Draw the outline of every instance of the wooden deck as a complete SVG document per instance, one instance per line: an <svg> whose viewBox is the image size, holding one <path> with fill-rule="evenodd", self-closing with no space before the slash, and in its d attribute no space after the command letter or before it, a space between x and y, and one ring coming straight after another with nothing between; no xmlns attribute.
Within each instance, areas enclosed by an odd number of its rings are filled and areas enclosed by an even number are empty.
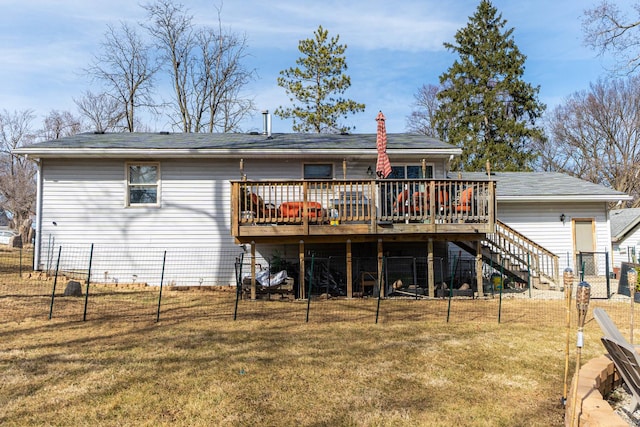
<svg viewBox="0 0 640 427"><path fill-rule="evenodd" d="M495 224L495 182L489 180L481 181L451 180L301 180L231 181L232 234L240 243L285 241L294 242L303 239L307 242L335 242L347 239L354 241L374 241L380 239L398 241L421 241L439 237L451 240L468 238L474 240L487 233L493 232Z"/></svg>

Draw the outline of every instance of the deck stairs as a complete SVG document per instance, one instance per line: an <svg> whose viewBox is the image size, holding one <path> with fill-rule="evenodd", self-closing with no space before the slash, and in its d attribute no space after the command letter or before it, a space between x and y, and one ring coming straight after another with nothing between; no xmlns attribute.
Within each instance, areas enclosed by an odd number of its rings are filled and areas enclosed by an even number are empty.
<svg viewBox="0 0 640 427"><path fill-rule="evenodd" d="M494 272L501 273L516 282L528 284L531 279L531 286L538 289L558 289L559 283L559 257L497 219L494 232L489 234L481 241L483 261L490 271L489 275ZM463 241L454 243L459 247L472 255L476 255L476 250L474 242Z"/></svg>

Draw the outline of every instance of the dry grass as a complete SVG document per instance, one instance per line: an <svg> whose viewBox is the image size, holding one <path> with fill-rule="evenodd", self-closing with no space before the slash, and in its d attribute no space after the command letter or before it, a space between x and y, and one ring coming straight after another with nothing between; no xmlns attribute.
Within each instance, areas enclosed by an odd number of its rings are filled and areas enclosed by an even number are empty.
<svg viewBox="0 0 640 427"><path fill-rule="evenodd" d="M499 324L480 309L494 310L495 302L456 302L456 320L447 323L442 316L442 306L425 315L425 304L404 303L398 306L407 320L388 321L395 315L388 309L383 322L341 320L300 322L300 311L278 312L261 320L252 320L249 314L235 322L229 319L199 318L155 323L151 321L81 320L30 318L18 321L4 316L14 297L0 298L0 425L135 425L394 426L450 425L547 426L563 424L562 392L564 361L563 303L559 301L534 301L538 306L558 316L535 319L536 308L531 301L504 301L506 313L521 313ZM584 359L601 353L596 322L587 323ZM623 318L627 305L607 305L612 317ZM270 303L275 310L292 303Z"/></svg>
<svg viewBox="0 0 640 427"><path fill-rule="evenodd" d="M96 287L87 322L82 322L82 300L56 299L54 319L47 320L52 283L33 280L27 283L31 290L25 297L15 282L6 282L0 274L0 425L208 426L215 425L244 426L563 426L562 398L565 346L564 301L504 300L500 324L497 320L498 301L454 300L450 319L447 323L447 301L383 301L378 325L374 323L376 300L314 301L309 323L305 323L306 302L240 302L238 321L233 321L233 293L189 292L167 292L161 322L155 323L156 298L137 289L118 290ZM590 318L585 329L584 361L603 353L598 325ZM628 304L594 301L590 307L604 306L624 333L628 324ZM571 331L571 368L575 363L575 326Z"/></svg>

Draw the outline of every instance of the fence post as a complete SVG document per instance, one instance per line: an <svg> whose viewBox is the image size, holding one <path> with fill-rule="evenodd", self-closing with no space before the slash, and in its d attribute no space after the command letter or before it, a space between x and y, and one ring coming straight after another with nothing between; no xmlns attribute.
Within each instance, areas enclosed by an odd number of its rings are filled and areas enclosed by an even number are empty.
<svg viewBox="0 0 640 427"><path fill-rule="evenodd" d="M36 269L35 262L36 257L35 256L36 252L35 245L35 231L34 233L34 238L33 247L31 253L31 266L32 270L34 270ZM40 249L39 250L40 252Z"/></svg>
<svg viewBox="0 0 640 427"><path fill-rule="evenodd" d="M376 324L378 323L380 307L381 297L382 299L381 282L383 282L379 279L382 277L382 271L379 271L378 276L378 296L376 312L375 323ZM387 258L383 256L382 261L379 265L383 265L382 269L385 273L388 269L387 262L388 262ZM363 295L364 293L364 285L363 287Z"/></svg>
<svg viewBox="0 0 640 427"><path fill-rule="evenodd" d="M498 319L498 323L502 322L501 321L501 312L502 300L502 296L504 285L504 257L501 261L500 268L500 279L499 300L499 306Z"/></svg>
<svg viewBox="0 0 640 427"><path fill-rule="evenodd" d="M315 254L312 254L311 264L309 278L309 284L307 294L307 303L306 320L307 324L309 320L309 315L311 298L312 294L311 295L313 277L314 273L314 264ZM304 288L304 284L303 282L303 286Z"/></svg>
<svg viewBox="0 0 640 427"><path fill-rule="evenodd" d="M417 273L416 258L412 256L411 261L412 259L413 278L413 282L415 289L415 299L418 300L418 286Z"/></svg>
<svg viewBox="0 0 640 427"><path fill-rule="evenodd" d="M86 321L87 308L88 302L90 283L91 274L92 258L93 254L94 244L92 243L91 245L89 261L88 272L86 282L86 287L85 300L83 316L83 321Z"/></svg>
<svg viewBox="0 0 640 427"><path fill-rule="evenodd" d="M449 321L451 308L451 304L453 293L453 283L455 275L455 272L457 268L457 262L458 260L454 254L454 262L453 266L451 270L451 275L449 287L449 297L448 301L447 320L447 324Z"/></svg>
<svg viewBox="0 0 640 427"><path fill-rule="evenodd" d="M22 245L19 250L19 277L22 278L22 272L23 254L23 250Z"/></svg>
<svg viewBox="0 0 640 427"><path fill-rule="evenodd" d="M54 302L56 288L58 276L59 267L61 252L62 246L59 247L59 248L57 261L53 286L51 299L49 315L49 320L53 319L52 318L52 314Z"/></svg>
<svg viewBox="0 0 640 427"><path fill-rule="evenodd" d="M605 251L605 262L606 270L605 268L606 278L607 299L609 299L611 295L610 286L610 279L609 258L609 253Z"/></svg>
<svg viewBox="0 0 640 427"><path fill-rule="evenodd" d="M531 277L531 266L530 268L531 262L531 255L530 251L527 255L527 278L528 283L529 297L532 298L532 293L531 286L532 288Z"/></svg>
<svg viewBox="0 0 640 427"><path fill-rule="evenodd" d="M233 320L235 321L237 318L238 303L241 295L242 289L242 269L244 253L241 253L239 257L236 257L236 298L234 312Z"/></svg>
<svg viewBox="0 0 640 427"><path fill-rule="evenodd" d="M160 313L162 296L163 286L164 277L166 261L166 253L167 251L165 249L163 256L162 270L161 274L160 287L158 302L156 321L157 322L159 322L160 318Z"/></svg>

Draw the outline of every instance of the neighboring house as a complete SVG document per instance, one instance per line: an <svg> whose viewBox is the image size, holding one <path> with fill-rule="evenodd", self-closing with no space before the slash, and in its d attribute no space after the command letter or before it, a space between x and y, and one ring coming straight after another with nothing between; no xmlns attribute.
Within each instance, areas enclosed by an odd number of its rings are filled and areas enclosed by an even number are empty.
<svg viewBox="0 0 640 427"><path fill-rule="evenodd" d="M640 208L630 208L626 209L620 209L612 210L610 214L611 228L611 237L613 248L612 254L614 271L618 272L622 262L637 263L640 255Z"/></svg>
<svg viewBox="0 0 640 427"><path fill-rule="evenodd" d="M0 210L0 229L5 229L9 227L10 223L10 221L5 211L1 209Z"/></svg>
<svg viewBox="0 0 640 427"><path fill-rule="evenodd" d="M461 153L460 148L420 135L389 134L387 150L394 172L385 179L376 179L376 135L300 134L120 134L83 134L20 148L13 152L39 161L35 267L43 270L58 246L117 244L123 248L211 248L230 251L252 248L258 262L276 255L304 260L310 253L342 257L346 264L348 295L355 291L358 274L351 258L368 257L376 261L365 269L382 272L382 257L416 256L426 259L426 279L430 292L447 267L447 242L457 242L476 255L476 283L482 280L482 259L487 260L486 247L521 270L526 259L533 257L536 279L557 282L560 268L573 265L577 251L611 250L607 203L630 199L625 194L560 174L540 173L449 173L450 160ZM207 263L205 277L216 277L209 284L234 283L233 262ZM433 258L446 259L438 268ZM132 249L132 263L138 262Z"/></svg>

